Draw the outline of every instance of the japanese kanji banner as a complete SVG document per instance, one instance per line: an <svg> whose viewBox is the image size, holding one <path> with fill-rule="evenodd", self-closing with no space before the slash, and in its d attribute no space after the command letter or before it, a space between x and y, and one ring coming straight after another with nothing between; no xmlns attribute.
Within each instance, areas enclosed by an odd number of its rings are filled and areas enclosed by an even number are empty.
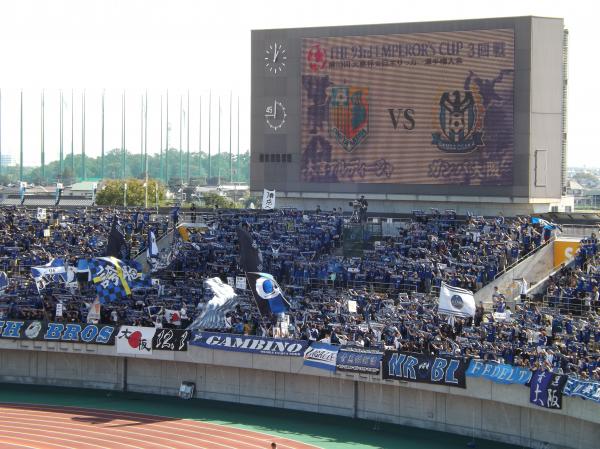
<svg viewBox="0 0 600 449"><path fill-rule="evenodd" d="M511 185L513 176L514 128L513 124L514 56L514 29L487 30L308 38L302 40L301 109L301 179L306 182L333 183L373 183L483 185L496 186Z"/></svg>
<svg viewBox="0 0 600 449"><path fill-rule="evenodd" d="M534 404L541 407L552 409L562 409L562 393L567 379L566 375L555 374L549 371L538 370L533 373L530 384L530 403Z"/></svg>
<svg viewBox="0 0 600 449"><path fill-rule="evenodd" d="M121 354L136 355L152 355L153 343L153 338L156 330L155 328L135 326L121 326L117 335L116 340L117 353Z"/></svg>

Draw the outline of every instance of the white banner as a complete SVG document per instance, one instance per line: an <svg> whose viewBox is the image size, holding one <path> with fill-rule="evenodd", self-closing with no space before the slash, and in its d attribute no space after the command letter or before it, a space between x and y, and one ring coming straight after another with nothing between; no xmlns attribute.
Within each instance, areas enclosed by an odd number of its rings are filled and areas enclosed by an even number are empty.
<svg viewBox="0 0 600 449"><path fill-rule="evenodd" d="M262 208L264 210L271 210L275 209L276 194L276 190L269 191L271 190L264 189L263 193Z"/></svg>
<svg viewBox="0 0 600 449"><path fill-rule="evenodd" d="M246 289L246 277L241 276L237 276L236 278L235 287L238 289L242 289L242 290Z"/></svg>
<svg viewBox="0 0 600 449"><path fill-rule="evenodd" d="M63 316L63 304L61 303L57 303L56 306L56 310L55 314L56 318L62 318Z"/></svg>
<svg viewBox="0 0 600 449"><path fill-rule="evenodd" d="M439 313L455 316L469 317L473 317L475 313L475 302L473 294L471 291L451 286L443 282L440 289L439 304L438 309Z"/></svg>
<svg viewBox="0 0 600 449"><path fill-rule="evenodd" d="M46 210L45 208L37 208L37 219L40 221L46 220L47 217Z"/></svg>
<svg viewBox="0 0 600 449"><path fill-rule="evenodd" d="M155 332L155 328L132 326L121 326L117 335L116 339L117 353L121 354L138 355L152 355L152 340Z"/></svg>
<svg viewBox="0 0 600 449"><path fill-rule="evenodd" d="M235 288L235 278L233 277L227 277L227 284L230 286Z"/></svg>
<svg viewBox="0 0 600 449"><path fill-rule="evenodd" d="M356 313L357 311L357 302L354 300L348 300L348 309L349 313Z"/></svg>

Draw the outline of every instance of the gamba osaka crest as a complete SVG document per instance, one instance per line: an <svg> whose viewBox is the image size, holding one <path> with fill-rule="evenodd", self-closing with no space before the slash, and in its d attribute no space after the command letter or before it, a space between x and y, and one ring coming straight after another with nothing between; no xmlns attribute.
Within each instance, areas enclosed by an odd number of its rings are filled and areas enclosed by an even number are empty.
<svg viewBox="0 0 600 449"><path fill-rule="evenodd" d="M483 123L484 109L479 96L476 92L456 90L452 92L444 92L439 101L439 131L432 134L432 142L440 151L453 154L462 154L471 152L483 145Z"/></svg>
<svg viewBox="0 0 600 449"><path fill-rule="evenodd" d="M329 113L330 133L343 148L346 151L350 153L368 137L368 115L369 111L368 100L368 87L346 86L333 86L331 90Z"/></svg>
<svg viewBox="0 0 600 449"><path fill-rule="evenodd" d="M289 309L289 304L283 295L282 291L276 280L269 273L253 272L246 273L249 286L262 316L268 316L275 314L286 313Z"/></svg>

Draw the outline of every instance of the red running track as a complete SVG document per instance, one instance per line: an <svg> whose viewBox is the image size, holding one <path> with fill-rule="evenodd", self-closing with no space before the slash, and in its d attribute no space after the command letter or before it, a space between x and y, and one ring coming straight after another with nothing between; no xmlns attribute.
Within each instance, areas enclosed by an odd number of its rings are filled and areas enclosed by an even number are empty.
<svg viewBox="0 0 600 449"><path fill-rule="evenodd" d="M5 449L23 448L30 449L270 449L272 441L277 443L277 449L315 449L315 446L258 432L198 421L126 412L71 407L19 404L0 404L0 448Z"/></svg>

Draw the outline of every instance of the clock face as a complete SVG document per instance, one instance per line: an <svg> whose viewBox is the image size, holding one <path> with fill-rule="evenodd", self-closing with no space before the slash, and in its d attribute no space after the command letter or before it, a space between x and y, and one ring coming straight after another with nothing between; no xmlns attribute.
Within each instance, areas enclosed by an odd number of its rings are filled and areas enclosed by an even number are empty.
<svg viewBox="0 0 600 449"><path fill-rule="evenodd" d="M265 119L266 123L271 129L276 130L280 129L284 125L287 116L285 107L281 101L274 100L272 104L268 104L265 109Z"/></svg>
<svg viewBox="0 0 600 449"><path fill-rule="evenodd" d="M273 42L268 45L265 51L265 68L271 73L275 75L280 72L286 67L287 57L286 50L281 43Z"/></svg>

